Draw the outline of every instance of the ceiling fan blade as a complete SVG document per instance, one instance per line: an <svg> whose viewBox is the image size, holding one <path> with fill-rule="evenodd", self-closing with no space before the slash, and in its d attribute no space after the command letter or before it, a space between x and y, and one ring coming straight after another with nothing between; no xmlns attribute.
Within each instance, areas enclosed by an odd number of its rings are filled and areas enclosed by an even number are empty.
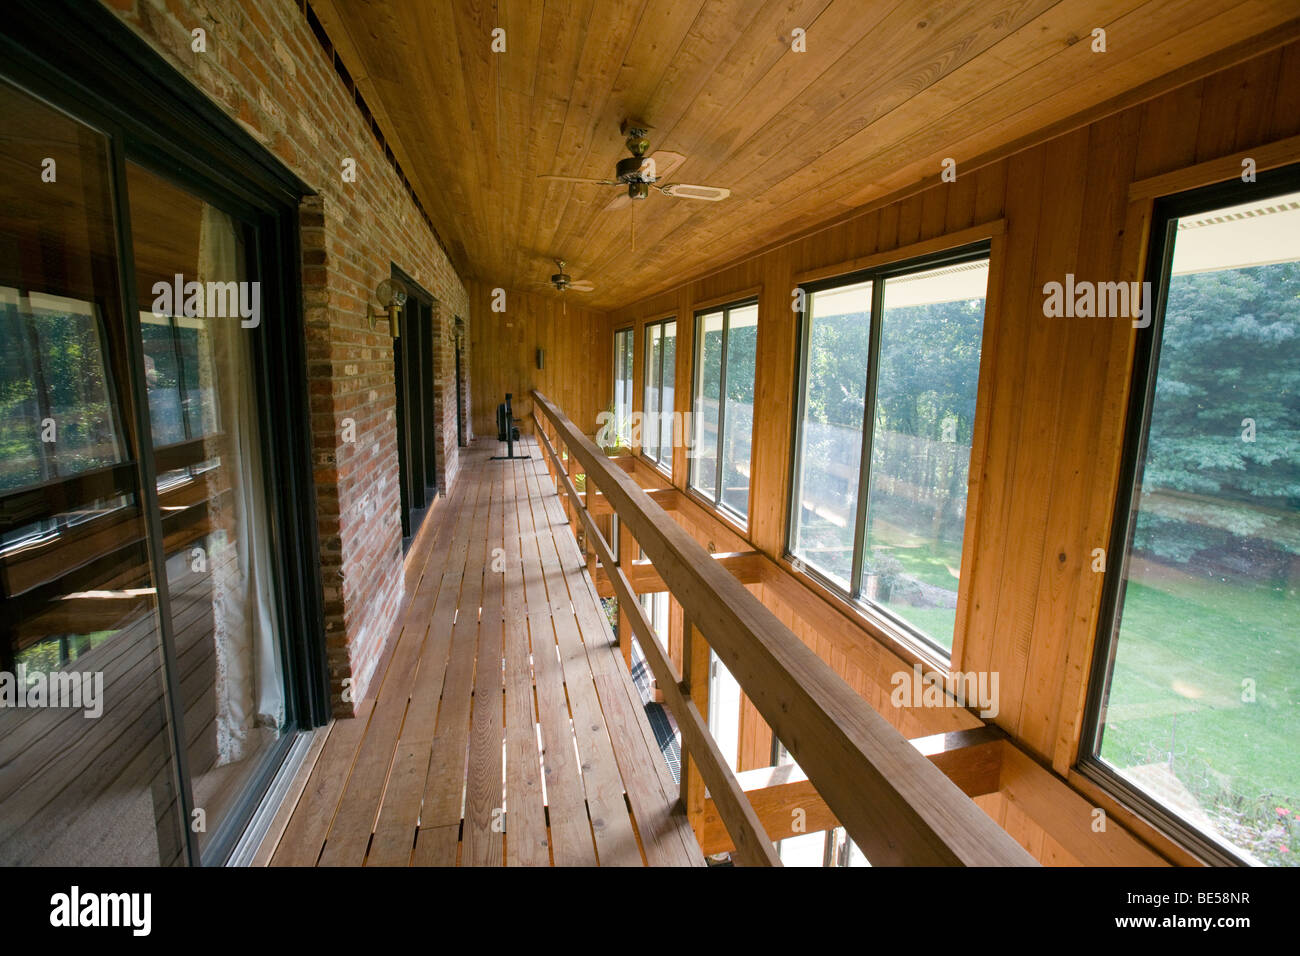
<svg viewBox="0 0 1300 956"><path fill-rule="evenodd" d="M589 280L579 280L569 284L568 289L577 292L592 292L595 288L594 284Z"/></svg>
<svg viewBox="0 0 1300 956"><path fill-rule="evenodd" d="M725 188L677 183L660 187L660 191L665 195L675 198L695 199L711 201L719 201L726 198L730 195L730 190Z"/></svg>
<svg viewBox="0 0 1300 956"><path fill-rule="evenodd" d="M629 205L632 201L625 190L623 191L604 207L606 211L620 209Z"/></svg>
<svg viewBox="0 0 1300 956"><path fill-rule="evenodd" d="M656 178L661 181L670 177L685 161L686 157L682 154L663 150L659 150L647 157L654 161Z"/></svg>
<svg viewBox="0 0 1300 956"><path fill-rule="evenodd" d="M584 184L601 185L619 185L618 181L614 180L594 179L549 174L537 176L540 179L544 179Z"/></svg>

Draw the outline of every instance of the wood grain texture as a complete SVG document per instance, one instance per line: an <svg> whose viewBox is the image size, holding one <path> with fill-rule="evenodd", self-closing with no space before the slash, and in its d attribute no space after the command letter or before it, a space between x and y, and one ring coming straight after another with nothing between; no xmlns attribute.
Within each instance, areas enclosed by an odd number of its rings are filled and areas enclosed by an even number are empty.
<svg viewBox="0 0 1300 956"><path fill-rule="evenodd" d="M640 700L612 641L596 592L533 442L524 439L530 461L490 462L496 442L482 442L468 450L468 466L446 506L435 514L439 527L418 539L412 557L420 569L389 658L381 663L377 697L361 702L358 718L335 722L271 859L272 865L667 865L703 865Z"/></svg>
<svg viewBox="0 0 1300 956"><path fill-rule="evenodd" d="M735 256L938 173L943 157L976 158L1236 45L1275 35L1297 18L1294 4L1281 0L1227 3L1204 0L1005 0L932 4L903 0L718 0L643 0L422 4L383 0L360 5L322 0L325 24L436 225L453 248L464 248L461 270L505 287L549 295L550 257L565 257L576 276L598 282L591 304L604 310L677 284L676 277L722 265ZM540 180L542 173L611 179L615 163L626 154L617 124L629 116L651 124L651 146L687 156L674 179L732 188L732 197L716 204L653 196L616 210L605 209L619 189ZM932 229L941 212L921 201L890 223L890 242ZM1269 63L1247 82L1266 90L1276 74ZM1108 29L1107 53L1091 51L1091 30ZM1237 117L1229 136L1263 128L1250 117ZM506 50L493 53L491 30L506 29ZM806 30L805 52L792 49L793 29Z"/></svg>

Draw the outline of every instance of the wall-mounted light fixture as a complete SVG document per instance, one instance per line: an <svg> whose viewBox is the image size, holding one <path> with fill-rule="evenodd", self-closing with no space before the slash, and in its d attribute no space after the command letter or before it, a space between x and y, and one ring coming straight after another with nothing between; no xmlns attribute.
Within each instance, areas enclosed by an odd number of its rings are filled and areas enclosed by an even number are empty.
<svg viewBox="0 0 1300 956"><path fill-rule="evenodd" d="M382 309L375 309L373 304L368 304L369 329L375 330L378 318L385 317L389 319L393 338L398 338L400 334L399 318L401 310L408 296L405 284L395 278L381 280L375 291L375 298L381 305Z"/></svg>
<svg viewBox="0 0 1300 956"><path fill-rule="evenodd" d="M536 351L536 361L537 369L544 369L544 349L538 348Z"/></svg>

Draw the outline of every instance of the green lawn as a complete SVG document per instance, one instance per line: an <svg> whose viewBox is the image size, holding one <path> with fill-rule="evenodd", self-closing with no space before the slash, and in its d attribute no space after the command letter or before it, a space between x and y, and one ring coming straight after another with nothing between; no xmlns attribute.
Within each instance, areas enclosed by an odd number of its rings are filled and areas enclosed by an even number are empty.
<svg viewBox="0 0 1300 956"><path fill-rule="evenodd" d="M1172 737L1177 773L1179 752L1197 756L1246 796L1269 792L1300 795L1300 711L1296 706L1300 699L1300 617L1294 591L1289 597L1282 588L1246 587L1175 573L1148 583L1129 582L1109 702L1111 717L1103 743L1103 756L1121 766L1142 759L1153 744L1167 751ZM1254 680L1255 702L1242 702L1244 680Z"/></svg>
<svg viewBox="0 0 1300 956"><path fill-rule="evenodd" d="M1236 584L1153 566L1154 573L1139 569L1128 586L1101 751L1102 758L1122 769L1172 760L1172 772L1211 816L1227 826L1237 841L1268 862L1289 863L1300 848L1278 821L1292 820L1300 805L1300 615L1294 589ZM1254 700L1243 699L1243 681L1253 681ZM1291 843L1289 854L1278 849Z"/></svg>

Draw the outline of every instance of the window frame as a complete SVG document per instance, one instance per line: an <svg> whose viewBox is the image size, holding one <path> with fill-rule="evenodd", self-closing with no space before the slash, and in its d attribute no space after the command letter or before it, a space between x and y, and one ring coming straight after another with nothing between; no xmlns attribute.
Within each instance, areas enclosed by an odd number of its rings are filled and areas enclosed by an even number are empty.
<svg viewBox="0 0 1300 956"><path fill-rule="evenodd" d="M1149 229L1143 280L1150 282L1152 311L1145 326L1137 328L1124 425L1123 444L1099 607L1075 763L1078 772L1182 847L1215 865L1246 866L1250 863L1238 855L1235 848L1193 825L1121 775L1100 757L1104 720L1119 635L1140 494L1140 483L1145 467L1159 367L1165 317L1178 219L1300 190L1300 163L1258 173L1255 183L1243 183L1237 178L1155 198L1149 206Z"/></svg>
<svg viewBox="0 0 1300 956"><path fill-rule="evenodd" d="M723 316L722 337L719 372L719 399L714 482L714 493L711 497L693 483L697 458L692 455L687 471L686 492L743 532L748 530L750 515L740 513L722 501L723 457L726 430L726 372L730 331L731 311L752 306L760 308L759 296L755 294L694 310L692 319L693 323L691 397L693 424L700 421L699 409L694 408L698 397L704 347L701 329L704 316L721 312ZM698 435L692 435L693 441L698 441ZM751 472L752 468L752 439L751 435ZM748 501L752 507L752 495Z"/></svg>
<svg viewBox="0 0 1300 956"><path fill-rule="evenodd" d="M990 280L993 275L992 238L986 238L922 255L905 258L858 270L799 283L796 287L803 295L804 308L796 312L795 400L792 404L792 446L789 458L787 516L783 558L790 562L799 561L803 573L860 612L883 620L898 635L929 657L949 666L953 653L892 610L862 598L862 585L872 448L884 307L883 284L893 278L942 266L988 259ZM848 590L793 551L800 505L803 425L807 406L809 350L811 327L807 305L810 294L868 282L872 283L868 359L864 382L864 407L855 515L854 542ZM978 407L974 431L978 434ZM957 647L957 635L953 634L953 646ZM988 298L986 289L985 303L986 319ZM984 348L981 330L981 356Z"/></svg>
<svg viewBox="0 0 1300 956"><path fill-rule="evenodd" d="M642 420L642 434L644 440L646 419L649 411L646 406L649 389L648 373L650 356L649 341L652 330L659 329L660 350L658 366L659 384L658 406L654 423L656 456L647 455L645 440L640 443L640 454L648 462L660 471L670 476L672 471L672 449L670 445L666 459L663 453L661 417L664 413L663 399L665 364L663 343L666 337L666 329L669 324L676 326L677 317L674 315L648 322L643 325L642 342L645 353L643 357ZM676 347L674 353L673 371L674 377L676 370ZM675 409L668 409L667 414L672 415ZM674 339L676 343L677 333L674 327ZM676 392L674 381L674 397Z"/></svg>

